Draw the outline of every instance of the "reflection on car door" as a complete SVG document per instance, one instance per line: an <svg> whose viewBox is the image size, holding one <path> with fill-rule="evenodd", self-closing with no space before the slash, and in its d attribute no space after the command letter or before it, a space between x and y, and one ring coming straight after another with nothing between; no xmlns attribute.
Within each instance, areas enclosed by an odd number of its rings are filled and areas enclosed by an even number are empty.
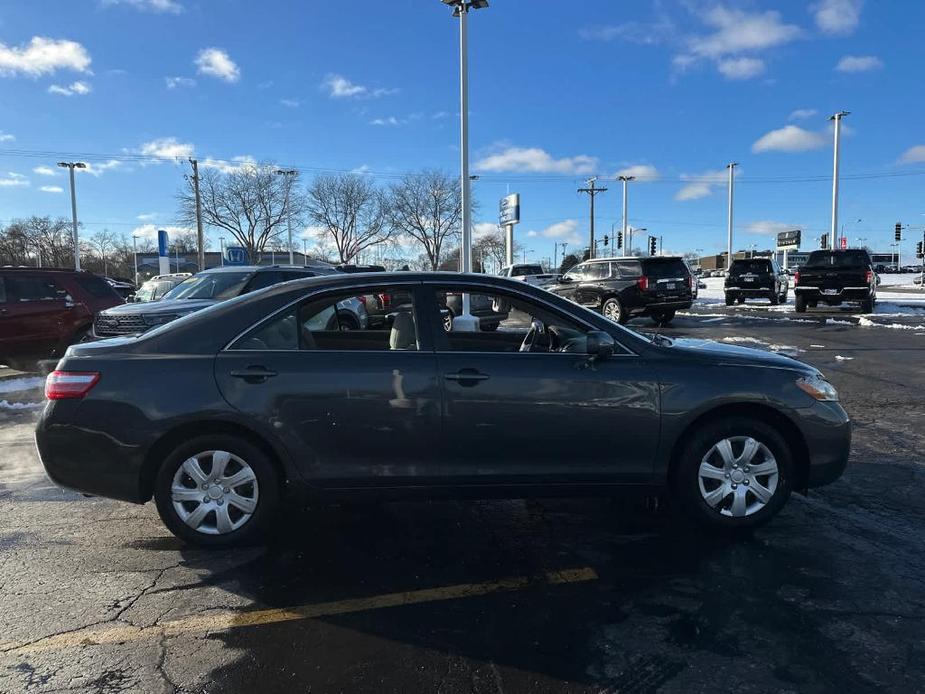
<svg viewBox="0 0 925 694"><path fill-rule="evenodd" d="M659 432L659 387L657 377L642 358L624 350L608 360L594 362L584 353L531 353L505 350L501 337L508 328L506 320L494 334L484 333L485 348L452 349L445 335L435 335L438 370L442 379L444 427L441 470L444 475L489 482L544 472L550 480L585 481L592 479L647 480L651 473Z"/></svg>
<svg viewBox="0 0 925 694"><path fill-rule="evenodd" d="M51 355L63 336L64 320L73 303L64 290L60 289L51 277L17 273L8 275L4 279L4 293L6 301L0 307L0 353L4 356L27 356L31 358L43 358Z"/></svg>

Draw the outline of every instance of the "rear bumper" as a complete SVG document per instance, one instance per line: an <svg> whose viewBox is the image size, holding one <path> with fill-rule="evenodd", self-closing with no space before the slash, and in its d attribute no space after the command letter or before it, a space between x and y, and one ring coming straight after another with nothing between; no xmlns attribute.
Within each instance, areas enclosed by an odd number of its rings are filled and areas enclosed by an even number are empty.
<svg viewBox="0 0 925 694"><path fill-rule="evenodd" d="M745 297L762 297L766 298L770 294L774 293L775 289L769 286L729 286L724 288L725 293Z"/></svg>
<svg viewBox="0 0 925 694"><path fill-rule="evenodd" d="M678 300L676 299L663 301L655 300L638 307L632 307L628 309L630 315L648 315L661 312L669 311L686 310L692 307L693 298Z"/></svg>
<svg viewBox="0 0 925 694"><path fill-rule="evenodd" d="M865 301L871 298L872 293L869 287L853 287L837 288L833 289L834 293L826 293L822 288L814 287L798 286L793 289L802 298L809 301L835 302L846 301Z"/></svg>

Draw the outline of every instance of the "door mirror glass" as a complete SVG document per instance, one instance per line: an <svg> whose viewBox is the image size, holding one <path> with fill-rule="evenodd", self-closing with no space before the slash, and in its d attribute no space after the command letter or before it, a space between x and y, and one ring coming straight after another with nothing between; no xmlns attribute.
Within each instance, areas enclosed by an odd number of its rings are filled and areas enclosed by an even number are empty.
<svg viewBox="0 0 925 694"><path fill-rule="evenodd" d="M603 331L592 330L587 333L586 338L586 348L588 354L599 359L606 359L612 356L614 352L614 341L611 335Z"/></svg>

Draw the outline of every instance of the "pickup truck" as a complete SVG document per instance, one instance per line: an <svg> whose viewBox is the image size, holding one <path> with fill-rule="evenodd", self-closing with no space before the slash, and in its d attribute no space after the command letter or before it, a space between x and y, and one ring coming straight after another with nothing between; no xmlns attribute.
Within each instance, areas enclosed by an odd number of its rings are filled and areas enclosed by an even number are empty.
<svg viewBox="0 0 925 694"><path fill-rule="evenodd" d="M879 280L867 251L859 249L847 250L819 250L811 252L807 261L794 276L795 310L799 313L805 312L807 307L816 307L820 302L834 307L845 303L858 303L863 313L872 313L876 299L876 290Z"/></svg>
<svg viewBox="0 0 925 694"><path fill-rule="evenodd" d="M519 279L539 287L546 287L556 283L559 277L557 274L550 273L546 273L540 264L514 264L502 268L499 275L515 279Z"/></svg>

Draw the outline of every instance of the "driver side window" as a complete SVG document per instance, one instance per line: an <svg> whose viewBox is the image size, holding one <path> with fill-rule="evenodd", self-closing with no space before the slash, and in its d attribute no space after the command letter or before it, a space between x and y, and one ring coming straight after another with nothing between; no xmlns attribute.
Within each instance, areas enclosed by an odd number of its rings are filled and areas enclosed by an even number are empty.
<svg viewBox="0 0 925 694"><path fill-rule="evenodd" d="M534 301L515 294L499 293L490 295L470 293L470 312L476 318L475 331L467 330L463 320L457 318L462 314L463 293L461 289L446 288L437 290L435 299L440 313L439 321L443 328L437 340L437 351L507 353L526 351L535 352L585 353L587 328Z"/></svg>

